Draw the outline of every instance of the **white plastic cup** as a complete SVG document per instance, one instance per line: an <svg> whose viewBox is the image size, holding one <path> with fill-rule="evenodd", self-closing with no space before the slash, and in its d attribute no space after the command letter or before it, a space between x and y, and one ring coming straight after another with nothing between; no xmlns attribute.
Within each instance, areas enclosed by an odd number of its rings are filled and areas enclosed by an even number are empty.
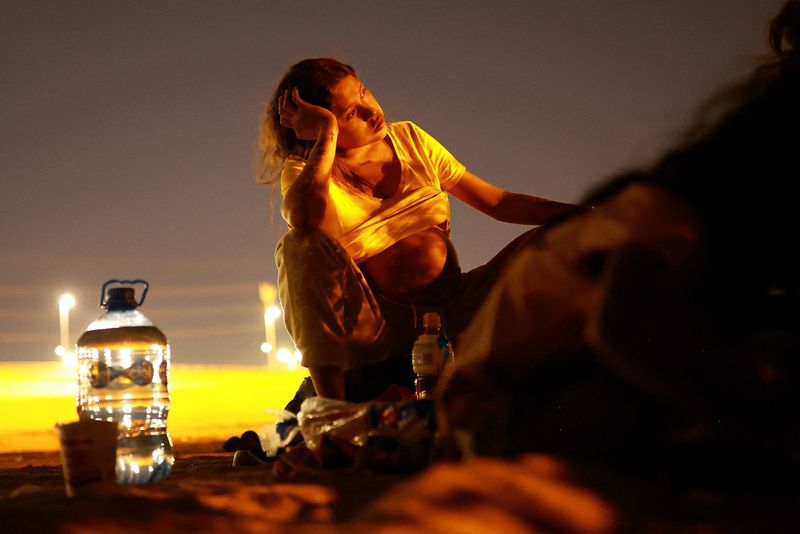
<svg viewBox="0 0 800 534"><path fill-rule="evenodd" d="M116 461L116 448L118 427L116 422L87 420L56 425L59 435L62 468L66 492L69 497L88 495L96 495L113 492L116 485L115 469Z"/></svg>

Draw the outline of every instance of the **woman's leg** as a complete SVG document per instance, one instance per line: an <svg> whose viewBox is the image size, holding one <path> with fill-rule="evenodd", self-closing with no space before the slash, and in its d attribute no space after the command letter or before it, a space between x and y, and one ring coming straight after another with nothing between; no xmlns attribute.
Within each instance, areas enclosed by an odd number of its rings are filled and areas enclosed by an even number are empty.
<svg viewBox="0 0 800 534"><path fill-rule="evenodd" d="M319 365L332 365L345 370L345 399L358 402L379 396L391 384L405 385L414 384L409 359L391 358L398 355L398 336L393 322L387 322L382 309L359 269L339 244L324 232L290 230L278 244L276 251L276 262L278 266L278 289L287 329L302 355L304 366ZM296 413L304 399L316 395L311 379L306 379L286 409Z"/></svg>
<svg viewBox="0 0 800 534"><path fill-rule="evenodd" d="M539 239L545 229L537 227L523 233L507 245L485 264L478 267L462 275L462 283L459 296L444 308L444 318L445 328L448 336L456 348L460 340L461 334L471 321L497 281L502 275L504 269L517 254L527 246Z"/></svg>
<svg viewBox="0 0 800 534"><path fill-rule="evenodd" d="M278 269L278 291L288 332L302 354L302 363L305 367L328 365L348 369L383 359L387 355L380 353L381 346L375 344L385 336L386 325L380 308L358 267L336 241L322 231L292 229L278 243L275 256Z"/></svg>

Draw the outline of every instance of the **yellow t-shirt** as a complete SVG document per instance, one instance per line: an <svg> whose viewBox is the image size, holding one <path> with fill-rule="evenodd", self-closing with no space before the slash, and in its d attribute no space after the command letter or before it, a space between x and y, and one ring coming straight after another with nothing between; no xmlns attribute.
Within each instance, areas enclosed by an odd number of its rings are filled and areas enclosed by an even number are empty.
<svg viewBox="0 0 800 534"><path fill-rule="evenodd" d="M344 189L331 179L329 183L329 191L337 216L333 224L322 228L339 242L357 264L376 255L400 240L428 228L443 225L449 233L449 200L446 192L458 182L466 170L440 143L413 123L407 121L388 124L388 136L401 164L401 175L398 193L387 199L376 198L367 194ZM281 191L284 196L306 164L302 158L290 155L284 163L281 175Z"/></svg>

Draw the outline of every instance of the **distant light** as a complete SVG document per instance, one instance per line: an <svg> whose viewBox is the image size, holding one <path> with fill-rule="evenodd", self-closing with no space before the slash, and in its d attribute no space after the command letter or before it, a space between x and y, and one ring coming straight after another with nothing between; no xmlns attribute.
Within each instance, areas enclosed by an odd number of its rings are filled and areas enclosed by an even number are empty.
<svg viewBox="0 0 800 534"><path fill-rule="evenodd" d="M273 321L277 319L281 316L281 310L278 306L272 305L267 308L265 314L265 318L268 320Z"/></svg>
<svg viewBox="0 0 800 534"><path fill-rule="evenodd" d="M69 351L62 345L58 345L55 349L55 353L62 361L62 366L69 368L77 368L78 363L77 360L77 355L73 352Z"/></svg>
<svg viewBox="0 0 800 534"><path fill-rule="evenodd" d="M271 344L267 342L265 342L261 344L261 350L263 353L267 353L271 352L273 348Z"/></svg>
<svg viewBox="0 0 800 534"><path fill-rule="evenodd" d="M70 309L74 308L76 302L74 297L70 293L66 293L60 296L59 303L59 308L62 312Z"/></svg>
<svg viewBox="0 0 800 534"><path fill-rule="evenodd" d="M295 370L300 362L302 355L300 351L296 350L292 351L286 348L280 348L277 352L276 357L278 361L286 365L289 370Z"/></svg>
<svg viewBox="0 0 800 534"><path fill-rule="evenodd" d="M259 283L259 296L263 305L266 306L272 305L275 301L277 295L275 286L271 284L267 283Z"/></svg>
<svg viewBox="0 0 800 534"><path fill-rule="evenodd" d="M285 348L280 348L277 352L276 356L278 360L283 363L289 364L292 359L292 354L290 350Z"/></svg>

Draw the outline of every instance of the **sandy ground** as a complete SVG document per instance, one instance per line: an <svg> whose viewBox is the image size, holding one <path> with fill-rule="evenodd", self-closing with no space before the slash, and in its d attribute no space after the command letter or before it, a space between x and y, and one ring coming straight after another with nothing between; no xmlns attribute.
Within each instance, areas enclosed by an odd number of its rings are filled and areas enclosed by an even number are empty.
<svg viewBox="0 0 800 534"><path fill-rule="evenodd" d="M176 461L168 480L144 486L117 487L112 491L96 497L66 497L58 452L5 453L0 455L0 532L32 532L141 532L148 530L163 532L283 532L291 528L291 532L324 532L353 519L355 515L407 476L351 472L320 472L296 476L289 480L276 480L269 465L236 469L231 466L232 454L221 452L222 442L175 442Z"/></svg>
<svg viewBox="0 0 800 534"><path fill-rule="evenodd" d="M57 452L0 453L0 533L101 533L176 532L360 534L373 533L492 533L575 532L601 534L622 532L695 533L699 534L800 532L800 500L795 492L743 492L721 493L679 490L664 481L653 481L575 465L536 453L508 460L476 459L460 464L439 464L418 475L380 474L349 469L330 470L310 469L287 479L277 478L269 466L234 468L231 464L232 454L219 452L222 442L175 442L176 462L168 480L144 486L115 487L97 496L66 498Z"/></svg>

